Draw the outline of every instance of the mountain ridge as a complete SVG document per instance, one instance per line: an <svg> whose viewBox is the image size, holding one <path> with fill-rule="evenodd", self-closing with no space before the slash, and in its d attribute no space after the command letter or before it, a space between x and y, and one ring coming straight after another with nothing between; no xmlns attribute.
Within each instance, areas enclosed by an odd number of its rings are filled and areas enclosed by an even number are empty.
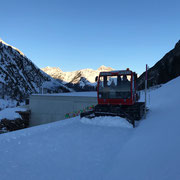
<svg viewBox="0 0 180 180"><path fill-rule="evenodd" d="M58 91L58 87L60 92L61 92L65 91L69 93L70 89L61 83L51 77L40 69L18 49L6 43L1 39L0 42L0 94L0 98L5 98L3 97L7 96L18 101L23 101L23 99L27 98L30 94L34 93L38 93L40 92L40 88L45 84L46 88L52 91ZM47 85L47 81L48 83L49 81L48 86Z"/></svg>
<svg viewBox="0 0 180 180"><path fill-rule="evenodd" d="M102 65L96 70L94 70L90 68L82 69L74 71L68 72L63 72L60 68L56 67L50 67L48 66L44 68L41 68L41 70L42 70L51 76L51 77L62 80L63 81L66 83L74 83L72 84L78 83L80 79L77 79L83 77L87 79L90 83L94 83L95 81L95 76L99 75L99 72L104 71L110 71L114 70L113 68ZM77 78L74 77L77 76Z"/></svg>

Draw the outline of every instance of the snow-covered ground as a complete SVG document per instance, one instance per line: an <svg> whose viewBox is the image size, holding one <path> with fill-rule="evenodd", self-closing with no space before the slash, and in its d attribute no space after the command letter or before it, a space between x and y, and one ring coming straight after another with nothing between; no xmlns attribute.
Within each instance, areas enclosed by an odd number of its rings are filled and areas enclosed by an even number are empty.
<svg viewBox="0 0 180 180"><path fill-rule="evenodd" d="M44 96L77 96L92 97L97 97L97 92L95 91L90 91L86 92L72 92L68 93L70 92L66 93L61 93L47 94L42 94ZM40 96L41 94L34 94L32 95L36 95Z"/></svg>
<svg viewBox="0 0 180 180"><path fill-rule="evenodd" d="M9 98L4 98L6 99L0 99L0 121L5 118L9 120L14 120L12 119L20 118L20 116L17 112L16 114L16 111L25 111L26 109L27 108L23 108L21 107L25 104L23 103L19 104L22 106L20 107L21 106L17 107L16 108L17 104L17 101L15 100L13 100Z"/></svg>
<svg viewBox="0 0 180 180"><path fill-rule="evenodd" d="M25 108L19 107L16 107L12 108L8 108L4 109L1 111L0 112L0 121L3 119L13 120L17 118L21 118L21 116L17 113L15 112L18 111L24 111L28 110Z"/></svg>
<svg viewBox="0 0 180 180"><path fill-rule="evenodd" d="M14 107L17 105L17 101L15 100L13 100L9 98L10 99L0 99L0 110L7 108Z"/></svg>
<svg viewBox="0 0 180 180"><path fill-rule="evenodd" d="M74 118L49 124L26 129L0 135L0 180L11 180L9 179L18 180L30 179L45 180L59 179L68 180L158 180L180 180L180 126L179 109L180 95L179 91L180 87L180 76L160 88L155 90L151 91L149 104L150 110L146 119L141 121L136 128L132 128L126 121L120 118L107 118L91 121L84 119Z"/></svg>

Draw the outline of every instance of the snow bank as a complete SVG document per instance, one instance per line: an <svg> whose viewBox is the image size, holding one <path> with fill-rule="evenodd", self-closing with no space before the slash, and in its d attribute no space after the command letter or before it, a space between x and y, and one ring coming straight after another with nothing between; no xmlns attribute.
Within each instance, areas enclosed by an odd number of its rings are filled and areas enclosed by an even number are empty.
<svg viewBox="0 0 180 180"><path fill-rule="evenodd" d="M18 107L15 108L7 108L1 111L0 112L0 122L2 119L6 119L5 118L9 120L13 120L17 118L21 118L19 114L15 112L18 111L25 111L26 109Z"/></svg>
<svg viewBox="0 0 180 180"><path fill-rule="evenodd" d="M105 126L118 127L131 128L133 127L132 124L131 124L126 120L124 118L118 117L114 117L106 116L104 117L98 117L91 119L86 118L82 118L80 121L83 123L88 124L101 126Z"/></svg>
<svg viewBox="0 0 180 180"><path fill-rule="evenodd" d="M0 99L0 110L11 107L15 107L17 105L17 101L16 100L8 99Z"/></svg>

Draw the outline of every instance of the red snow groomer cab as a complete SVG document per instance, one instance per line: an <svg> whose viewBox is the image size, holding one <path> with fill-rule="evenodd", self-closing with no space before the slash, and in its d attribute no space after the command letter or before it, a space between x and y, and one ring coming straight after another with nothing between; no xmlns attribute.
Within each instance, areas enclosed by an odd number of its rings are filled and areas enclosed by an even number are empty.
<svg viewBox="0 0 180 180"><path fill-rule="evenodd" d="M138 97L136 91L136 84L137 74L128 69L126 70L116 71L104 72L100 72L99 77L96 78L97 82L97 90L98 104L101 105L133 105L136 101L137 103Z"/></svg>
<svg viewBox="0 0 180 180"><path fill-rule="evenodd" d="M97 93L98 103L92 111L81 113L81 117L93 118L97 116L118 116L126 118L129 122L133 124L134 127L135 123L135 120L140 120L144 114L145 108L145 103L143 102L138 102L139 98L137 91L137 83L136 85L137 77L137 73L133 72L127 68L126 70L113 71L107 72L100 72L99 76L97 78L96 76L97 86Z"/></svg>

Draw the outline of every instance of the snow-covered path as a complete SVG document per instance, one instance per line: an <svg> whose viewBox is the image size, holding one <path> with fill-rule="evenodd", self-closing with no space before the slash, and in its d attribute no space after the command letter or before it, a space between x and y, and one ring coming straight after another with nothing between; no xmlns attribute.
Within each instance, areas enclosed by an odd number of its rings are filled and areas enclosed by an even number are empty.
<svg viewBox="0 0 180 180"><path fill-rule="evenodd" d="M133 134L133 128L97 126L81 123L78 117L65 121L37 127L1 135L0 140L1 147L0 152L0 168L1 180L6 179L54 179L84 179L103 179L103 174L110 168L112 160L115 160L117 154L123 146Z"/></svg>

